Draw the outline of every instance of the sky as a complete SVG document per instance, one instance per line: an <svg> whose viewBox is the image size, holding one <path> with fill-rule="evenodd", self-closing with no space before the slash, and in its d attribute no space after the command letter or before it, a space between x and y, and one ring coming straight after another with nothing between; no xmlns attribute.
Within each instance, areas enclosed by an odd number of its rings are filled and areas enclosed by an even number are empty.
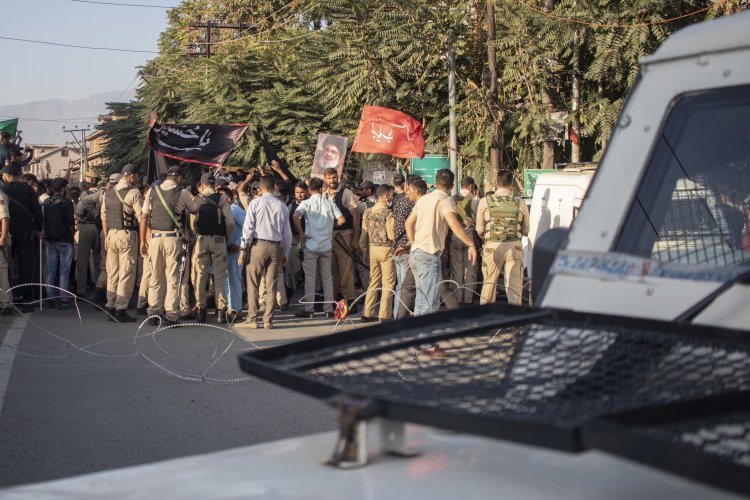
<svg viewBox="0 0 750 500"><path fill-rule="evenodd" d="M157 54L133 53L92 50L45 45L0 39L0 50L4 55L5 66L0 87L0 106L52 99L74 100L84 98L100 92L125 90L137 86L136 67L142 65ZM70 0L0 0L0 8L3 13L3 25L0 36L77 45L156 51L159 34L167 27L166 8L135 7L107 5ZM99 0L103 2L173 7L179 4L180 0ZM13 69L12 77L5 72L8 67Z"/></svg>

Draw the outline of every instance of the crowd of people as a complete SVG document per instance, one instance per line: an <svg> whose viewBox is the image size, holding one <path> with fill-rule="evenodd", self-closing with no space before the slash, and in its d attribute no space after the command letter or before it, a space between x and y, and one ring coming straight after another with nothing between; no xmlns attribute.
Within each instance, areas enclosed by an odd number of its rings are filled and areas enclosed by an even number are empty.
<svg viewBox="0 0 750 500"><path fill-rule="evenodd" d="M417 176L394 175L392 185L367 182L356 186L342 181L336 168L326 168L322 178L312 177L304 181L288 177L275 161L271 172L253 168L243 180L207 170L193 186L186 183L180 166L172 166L159 180L145 186L139 167L129 164L103 182L89 175L78 189L62 178L41 181L22 170L22 154L14 150L2 171L0 253L0 311L9 315L17 307L26 313L41 299L46 308L72 308L75 296L102 303L111 321L136 322L136 315L150 316L150 323L176 326L182 321L208 322L208 310L214 310L218 322L253 328L273 328L274 312L288 309L294 295L303 306L295 313L299 318L334 317L336 305L344 301L350 315L360 314L360 322L387 321L478 302L495 302L501 274L508 303L521 304L523 292L523 256L520 238L528 232L529 215L525 202L513 194L511 171L499 171L494 190L482 197L472 177L462 178L459 192L451 197L455 179L450 169L437 171L433 187ZM11 283L21 285L8 294Z"/></svg>

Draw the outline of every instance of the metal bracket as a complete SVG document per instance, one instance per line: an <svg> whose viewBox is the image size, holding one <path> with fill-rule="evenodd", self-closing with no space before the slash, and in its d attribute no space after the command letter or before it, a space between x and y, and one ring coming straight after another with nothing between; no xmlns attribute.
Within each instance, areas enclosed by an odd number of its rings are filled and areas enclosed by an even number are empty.
<svg viewBox="0 0 750 500"><path fill-rule="evenodd" d="M377 403L371 400L341 396L332 400L340 412L338 420L340 432L336 442L333 454L326 464L345 469L356 468L365 466L369 463L368 446L368 424L373 419L378 424L381 452L396 456L411 457L420 454L413 450L409 450L406 444L404 422L379 418L375 419L377 413Z"/></svg>

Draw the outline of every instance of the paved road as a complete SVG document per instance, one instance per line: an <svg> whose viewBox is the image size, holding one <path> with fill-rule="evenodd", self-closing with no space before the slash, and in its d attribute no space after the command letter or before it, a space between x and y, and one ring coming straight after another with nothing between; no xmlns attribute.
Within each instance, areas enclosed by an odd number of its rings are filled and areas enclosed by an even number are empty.
<svg viewBox="0 0 750 500"><path fill-rule="evenodd" d="M153 333L154 327L146 327L137 333L137 324L112 324L91 306L82 305L80 321L75 310L52 310L0 318L0 339L6 344L0 351L0 487L39 481L258 443L335 428L335 414L323 403L245 375L238 367L237 354L248 349L263 348L296 339L332 333L334 320L298 320L290 312L278 314L274 331L235 329L236 333L204 327L185 327ZM213 383L195 381L203 376ZM7 384L3 400L4 374ZM21 335L17 348L11 347Z"/></svg>

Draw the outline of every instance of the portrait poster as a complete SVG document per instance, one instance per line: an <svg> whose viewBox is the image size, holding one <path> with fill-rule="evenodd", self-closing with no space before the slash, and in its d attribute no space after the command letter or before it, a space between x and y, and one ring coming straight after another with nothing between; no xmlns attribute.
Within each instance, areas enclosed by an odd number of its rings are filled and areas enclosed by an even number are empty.
<svg viewBox="0 0 750 500"><path fill-rule="evenodd" d="M336 168L340 179L343 173L343 169L348 143L348 138L344 136L338 136L320 132L317 144L311 174L312 177L324 178L324 171L328 168Z"/></svg>

